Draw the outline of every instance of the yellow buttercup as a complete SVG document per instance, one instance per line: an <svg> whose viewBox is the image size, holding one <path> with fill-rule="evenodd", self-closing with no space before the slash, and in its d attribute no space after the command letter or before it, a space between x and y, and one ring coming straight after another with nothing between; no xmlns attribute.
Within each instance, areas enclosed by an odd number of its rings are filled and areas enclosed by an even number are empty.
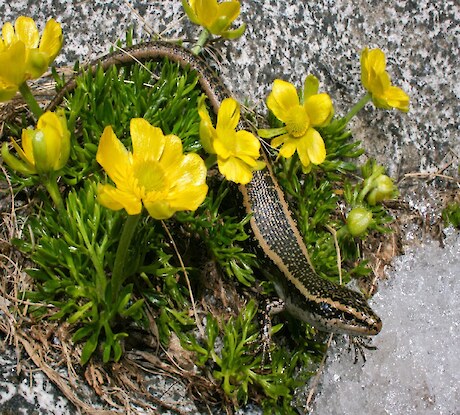
<svg viewBox="0 0 460 415"><path fill-rule="evenodd" d="M115 185L107 184L100 184L98 188L98 200L104 206L114 210L125 209L129 215L136 215L140 213L143 205L154 219L169 219L176 211L189 210L196 210L205 198L208 188L205 182L207 171L203 160L196 154L183 154L181 139L174 135L164 135L161 129L154 127L142 118L131 119L130 127L133 149L132 153L128 151L114 133L111 126L105 128L100 140L96 158Z"/></svg>
<svg viewBox="0 0 460 415"><path fill-rule="evenodd" d="M386 109L395 108L405 112L409 111L409 96L400 88L392 85L390 77L386 69L386 58L384 52L379 49L371 49L365 48L361 55L361 81L364 87L371 95L373 102L376 107Z"/></svg>
<svg viewBox="0 0 460 415"><path fill-rule="evenodd" d="M41 76L47 69L54 60L61 48L63 43L63 38L61 26L54 19L50 19L47 23L41 36L33 19L21 15L15 22L14 26L8 22L3 25L0 41L0 101L5 101L11 99L25 81L29 79L35 79Z"/></svg>

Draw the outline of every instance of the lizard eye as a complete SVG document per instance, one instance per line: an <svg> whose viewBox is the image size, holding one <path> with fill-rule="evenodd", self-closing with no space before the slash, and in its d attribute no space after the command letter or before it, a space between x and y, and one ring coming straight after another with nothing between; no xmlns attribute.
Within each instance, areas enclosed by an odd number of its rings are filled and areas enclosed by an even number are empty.
<svg viewBox="0 0 460 415"><path fill-rule="evenodd" d="M329 315L333 314L333 311L330 305L330 304L322 302L320 305L320 309L323 314L325 315Z"/></svg>

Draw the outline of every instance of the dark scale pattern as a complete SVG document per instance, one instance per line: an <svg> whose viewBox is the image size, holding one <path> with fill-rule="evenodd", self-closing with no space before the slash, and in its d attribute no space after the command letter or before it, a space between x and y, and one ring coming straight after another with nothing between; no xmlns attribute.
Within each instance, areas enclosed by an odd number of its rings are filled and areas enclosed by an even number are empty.
<svg viewBox="0 0 460 415"><path fill-rule="evenodd" d="M287 267L295 277L300 279L304 273L299 271L303 268L308 275L313 274L309 264L296 240L292 227L288 220L275 185L271 176L267 170L263 170L254 173L252 181L246 186L248 195L250 201L254 219L262 237L266 241L270 248L280 256Z"/></svg>
<svg viewBox="0 0 460 415"><path fill-rule="evenodd" d="M277 254L288 270L287 280L283 285L283 293L279 293L286 302L286 309L298 318L324 330L349 333L353 332L352 328L357 327L366 330L374 324L380 325L380 320L370 308L362 295L347 288L318 277L312 270L296 237L293 222L287 218L291 215L286 209L284 197L276 184L269 170L265 169L254 173L252 181L245 187L256 227L254 231L267 243L269 250Z"/></svg>

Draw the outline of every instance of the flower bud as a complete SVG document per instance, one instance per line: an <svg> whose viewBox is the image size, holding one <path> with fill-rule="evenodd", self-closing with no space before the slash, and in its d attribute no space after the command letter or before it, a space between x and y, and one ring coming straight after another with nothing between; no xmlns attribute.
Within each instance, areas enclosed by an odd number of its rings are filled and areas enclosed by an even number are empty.
<svg viewBox="0 0 460 415"><path fill-rule="evenodd" d="M16 20L14 26L8 22L3 25L0 32L0 102L6 101L12 98L19 89L21 85L29 79L35 79L40 77L54 60L61 48L63 43L63 39L61 25L53 19L48 20L41 36L33 19L29 17L19 16Z"/></svg>
<svg viewBox="0 0 460 415"><path fill-rule="evenodd" d="M14 140L11 142L22 160L19 160L10 154L6 144L2 148L2 155L5 162L14 170L26 175L35 174L46 174L53 171L57 171L64 167L69 157L70 151L70 132L68 131L66 118L62 110L55 113L48 111L39 118L36 129L24 129L22 133L22 149Z"/></svg>
<svg viewBox="0 0 460 415"><path fill-rule="evenodd" d="M372 213L362 207L356 207L349 212L347 219L347 226L351 235L354 236L359 236L363 234L367 229L372 222L373 218Z"/></svg>
<svg viewBox="0 0 460 415"><path fill-rule="evenodd" d="M191 0L182 0L183 8L191 22L200 25L216 36L221 36L225 38L234 39L241 36L245 30L245 23L236 29L230 29L233 22L240 14L240 0L235 0L225 1L220 3L216 0L197 1Z"/></svg>
<svg viewBox="0 0 460 415"><path fill-rule="evenodd" d="M376 205L377 203L389 198L394 194L395 188L394 184L391 178L386 175L381 174L373 182L373 188L367 197L368 203L372 206Z"/></svg>

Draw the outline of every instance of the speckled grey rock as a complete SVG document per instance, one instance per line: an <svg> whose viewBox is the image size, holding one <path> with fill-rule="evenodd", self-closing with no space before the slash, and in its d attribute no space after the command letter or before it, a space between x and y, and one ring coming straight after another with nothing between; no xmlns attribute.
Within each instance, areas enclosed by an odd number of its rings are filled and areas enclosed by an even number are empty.
<svg viewBox="0 0 460 415"><path fill-rule="evenodd" d="M411 111L407 114L377 110L370 105L354 119L352 126L356 139L364 141L370 154L389 166L390 172L394 176L422 170L433 171L452 159L452 152L460 154L459 126L460 112L459 62L458 55L460 40L460 6L453 0L440 2L396 0L383 2L375 0L335 1L322 0L314 2L255 0L243 3L241 21L247 22L247 31L241 39L217 46L225 57L221 64L222 76L237 98L255 103L260 111L264 106L263 102L269 92L274 79L281 78L300 86L307 74L313 73L321 80L323 89L332 95L338 114L344 114L363 93L360 83L359 54L365 46L382 48L387 54L389 71L395 84L403 88L411 96ZM154 1L138 0L133 2L100 0L88 2L74 2L46 0L39 2L21 0L0 5L0 12L4 19L14 20L19 14L28 14L42 22L54 15L62 23L67 41L57 63L72 62L76 59L92 59L107 51L112 43L123 37L127 27L134 26L137 35L147 39L150 33L172 38L195 37L197 32L195 27L186 21L179 1L171 0Z"/></svg>
<svg viewBox="0 0 460 415"><path fill-rule="evenodd" d="M388 69L395 84L403 88L411 96L411 111L407 114L377 110L370 105L351 122L355 138L363 141L370 155L376 157L379 162L388 166L390 174L396 177L409 172L434 171L452 161L451 172L458 170L460 105L459 66L460 20L460 6L456 0L446 0L441 2L402 0L379 1L375 0L320 0L313 2L290 0L254 0L244 2L241 20L247 23L248 27L244 37L234 42L226 42L216 47L224 58L220 66L223 79L240 101L250 101L260 112L265 110L264 101L275 78L282 78L300 86L307 74L314 73L320 80L322 89L332 96L338 114L344 114L363 93L360 83L359 54L364 46L379 47L387 53ZM56 17L63 25L66 41L62 54L57 59L57 65L72 64L75 59L88 60L105 53L113 42L122 37L129 26L134 26L137 37L148 38L150 33L173 38L193 38L197 32L195 27L185 21L179 0L144 1L98 0L75 2L64 0L18 0L13 2L0 2L0 15L4 21L13 21L19 15L30 15L42 24L50 17Z"/></svg>
<svg viewBox="0 0 460 415"><path fill-rule="evenodd" d="M0 361L0 414L5 415L14 415L18 414L31 415L45 415L49 414L58 415L65 415L74 413L75 409L56 389L52 383L39 371L29 371L29 367L33 369L33 363L30 367L28 361L22 361L23 370L18 375L17 368L17 357L12 348L1 348ZM5 340L3 336L0 336L1 343Z"/></svg>

